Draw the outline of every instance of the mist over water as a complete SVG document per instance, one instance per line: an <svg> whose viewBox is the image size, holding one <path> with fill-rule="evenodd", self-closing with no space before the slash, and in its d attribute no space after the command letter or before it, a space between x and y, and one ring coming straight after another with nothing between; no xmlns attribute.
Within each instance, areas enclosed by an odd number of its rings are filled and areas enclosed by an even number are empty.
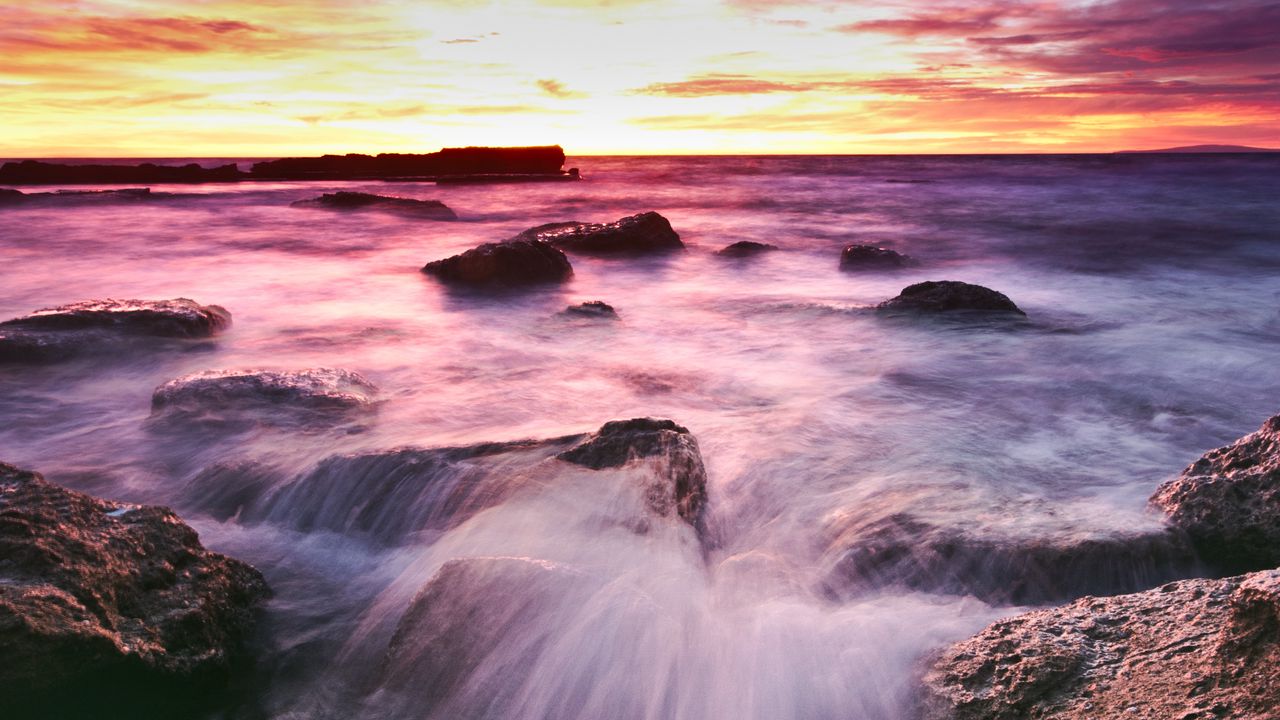
<svg viewBox="0 0 1280 720"><path fill-rule="evenodd" d="M120 354L43 367L0 366L0 460L41 471L53 481L108 498L174 506L211 548L255 564L272 584L260 674L237 713L260 717L781 718L907 718L919 658L1017 608L894 587L856 587L835 599L824 589L844 528L899 513L1002 538L1081 538L1159 525L1144 503L1156 486L1207 450L1252 430L1280 407L1280 157L1079 157L580 158L584 183L505 185L348 183L152 186L154 198L46 198L0 210L0 317L90 298L187 298L223 305L235 316L230 332L182 351ZM709 472L708 549L683 522L635 533L628 509L641 502L633 485L599 482L587 469L548 482L536 456L475 462L493 482L463 515L425 526L400 525L416 498L393 504L363 531L342 507L319 508L315 495L288 488L332 456L564 436L635 416L671 417L696 435ZM380 387L376 414L328 428L286 423L218 427L149 421L151 390L170 379L204 369L323 367L354 369ZM690 250L669 257L619 260L572 256L576 277L562 286L493 295L449 290L417 271L423 264L543 223L570 220L604 222L651 209L666 215ZM1019 325L912 322L877 317L867 309L916 281L957 279L1002 290L1029 314ZM338 213L288 204L339 189L444 201L461 220L434 223L375 212ZM883 245L919 258L920 266L894 273L840 273L839 250L850 242ZM460 640L433 614L398 635L401 620L436 573L455 589L431 611L447 608L478 636ZM327 466L324 498L356 497L382 470ZM622 316L616 324L556 317L567 304L605 300ZM782 248L746 261L716 257L713 251L742 239ZM270 493L270 508L250 518L234 513L236 491ZM429 656L440 646L458 650L444 665ZM211 477L218 463L254 470Z"/></svg>

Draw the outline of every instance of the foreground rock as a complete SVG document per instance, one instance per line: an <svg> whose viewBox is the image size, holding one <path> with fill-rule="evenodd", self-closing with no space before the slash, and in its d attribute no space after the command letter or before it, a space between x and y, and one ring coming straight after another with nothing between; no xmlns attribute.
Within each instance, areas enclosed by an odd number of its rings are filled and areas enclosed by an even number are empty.
<svg viewBox="0 0 1280 720"><path fill-rule="evenodd" d="M1004 294L982 286L956 281L927 281L909 286L901 291L899 295L880 304L876 309L882 313L934 314L960 312L983 313L999 313L1026 316L1024 312Z"/></svg>
<svg viewBox="0 0 1280 720"><path fill-rule="evenodd" d="M572 277L573 269L564 253L541 240L531 239L516 239L504 242L484 244L458 255L428 263L422 268L422 272L452 284L485 287L507 287L562 282Z"/></svg>
<svg viewBox="0 0 1280 720"><path fill-rule="evenodd" d="M567 251L595 255L633 255L670 252L684 249L684 245L666 218L655 212L647 212L604 224L594 224L571 222L542 225L522 232L516 239L540 240Z"/></svg>
<svg viewBox="0 0 1280 720"><path fill-rule="evenodd" d="M315 368L294 371L246 370L215 370L199 372L172 380L156 388L152 397L152 415L169 418L217 416L226 412L277 409L334 415L339 417L350 412L366 410L372 406L377 387L358 373L342 369Z"/></svg>
<svg viewBox="0 0 1280 720"><path fill-rule="evenodd" d="M888 270L905 268L915 264L912 258L890 249L868 245L860 245L856 244L847 246L842 250L839 267L844 271L879 270Z"/></svg>
<svg viewBox="0 0 1280 720"><path fill-rule="evenodd" d="M426 219L439 220L457 220L457 215L443 203L435 200L422 200L387 196L358 192L341 191L333 193L325 194L313 199L296 201L290 205L297 207L316 207L337 210L379 210Z"/></svg>
<svg viewBox="0 0 1280 720"><path fill-rule="evenodd" d="M1162 485L1151 499L1152 504L1166 512L1172 525L1186 531L1205 560L1223 572L1232 573L1280 566L1280 415L1271 418L1257 431L1228 446L1210 451L1183 471L1179 477Z"/></svg>
<svg viewBox="0 0 1280 720"><path fill-rule="evenodd" d="M738 241L727 246L716 252L716 254L722 257L729 258L742 258L753 257L764 253L778 250L777 246L769 244L750 241Z"/></svg>
<svg viewBox="0 0 1280 720"><path fill-rule="evenodd" d="M37 474L0 463L0 657L0 683L5 689L4 707L20 717L102 716L105 711L125 706L133 716L149 716L160 705L172 709L205 703L228 681L255 619L256 608L269 592L261 575L250 566L203 549L195 532L168 509L104 501L51 484Z"/></svg>
<svg viewBox="0 0 1280 720"><path fill-rule="evenodd" d="M829 542L831 568L824 586L834 596L841 599L887 586L938 593L971 595L991 604L1031 604L1075 599L1087 595L1117 594L1149 588L1166 581L1193 576L1200 565L1188 540L1180 532L1159 528L1121 532L1065 530L1058 534L1042 531L1034 537L966 526L942 526L905 514L897 514L840 529Z"/></svg>
<svg viewBox="0 0 1280 720"><path fill-rule="evenodd" d="M559 314L564 316L591 319L618 320L619 316L613 307L602 301L589 301L568 307Z"/></svg>
<svg viewBox="0 0 1280 720"><path fill-rule="evenodd" d="M132 339L147 338L176 338L187 339L212 337L231 325L231 314L218 305L201 305L187 298L159 301L109 299L83 302L46 309L0 323L0 362L43 362L61 360L85 351L107 349Z"/></svg>
<svg viewBox="0 0 1280 720"><path fill-rule="evenodd" d="M1274 719L1280 698L1280 571L1274 570L1220 580L1187 580L1137 594L1105 598L1085 598L1066 606L1027 614L993 624L977 636L948 648L934 662L923 680L922 717L928 720L988 720L1136 718L1147 720L1208 720L1212 718Z"/></svg>

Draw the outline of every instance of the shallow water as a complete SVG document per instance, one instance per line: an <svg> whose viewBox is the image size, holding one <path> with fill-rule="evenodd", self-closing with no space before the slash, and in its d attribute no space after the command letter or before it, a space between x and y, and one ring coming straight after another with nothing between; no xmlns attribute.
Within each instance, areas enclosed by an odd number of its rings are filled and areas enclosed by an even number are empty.
<svg viewBox="0 0 1280 720"><path fill-rule="evenodd" d="M821 589L833 558L830 537L847 522L904 511L939 523L1026 537L1069 537L1156 525L1144 502L1156 485L1208 449L1254 429L1280 406L1280 203L1280 158L1083 156L1050 158L580 158L583 183L439 187L429 184L359 183L154 186L155 199L51 198L0 210L0 317L97 297L191 298L228 307L236 323L226 335L188 350L82 360L46 368L0 367L0 458L99 496L174 505L212 547L257 565L274 585L263 677L249 701L269 717L429 717L433 709L368 684L394 626L423 584L452 558L498 557L550 563L576 579L528 594L537 622L513 623L498 646L467 667L467 690L452 716L555 718L900 718L908 712L914 668L924 653L1013 611L967 598L869 587L835 603ZM674 418L696 434L709 470L712 550L701 553L685 527L641 535L577 519L617 502L620 490L581 480L510 498L457 524L390 546L324 530L300 531L280 506L264 521L218 520L183 488L214 462L266 462L283 484L332 454L555 436L593 430L607 420L643 415ZM147 423L151 390L178 375L213 368L316 366L356 369L382 388L376 417L335 430L263 426L217 433ZM517 294L479 295L447 290L416 270L425 263L548 221L607 221L648 209L668 217L690 250L667 258L614 260L575 256L571 283ZM915 281L960 279L1000 289L1029 313L1024 325L901 322L877 318L866 309ZM371 212L345 214L288 205L338 188L442 200L459 214L459 222L430 222ZM839 249L854 242L889 246L919 258L920 267L889 274L840 273ZM566 320L554 315L568 304L598 299L617 307L621 323ZM737 240L769 242L782 250L747 261L721 259L712 251ZM468 602L495 601L478 585Z"/></svg>

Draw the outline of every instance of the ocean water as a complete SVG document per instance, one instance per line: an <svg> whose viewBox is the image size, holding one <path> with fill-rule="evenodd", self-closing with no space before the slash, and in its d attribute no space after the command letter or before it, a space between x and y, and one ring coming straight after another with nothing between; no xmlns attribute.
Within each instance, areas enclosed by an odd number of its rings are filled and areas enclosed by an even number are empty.
<svg viewBox="0 0 1280 720"><path fill-rule="evenodd" d="M258 671L229 717L860 718L908 718L919 665L930 652L1020 608L987 604L971 596L870 585L827 591L842 528L901 513L978 534L1051 541L1157 527L1145 498L1203 452L1253 430L1280 405L1280 156L1063 156L1057 157L813 157L575 158L583 183L450 186L385 183L301 183L153 186L150 200L106 196L49 198L0 209L0 317L89 298L191 298L231 310L233 329L190 350L97 357L46 367L0 366L0 460L39 470L54 481L105 497L174 506L212 548L255 564L272 584ZM638 534L575 521L584 511L616 501L617 490L581 479L503 501L453 526L391 543L293 522L305 508L286 504L257 519L216 513L192 488L215 463L261 462L284 482L337 454L560 436L632 416L672 417L695 433L708 468L710 549L695 550L688 527ZM263 425L220 431L161 427L147 419L154 387L198 369L320 367L355 369L381 388L376 416L335 430ZM494 641L455 663L463 691L449 702L399 701L371 669L386 661L387 637L425 583L452 559L484 557L557 569L564 581L505 586L463 574L456 590L464 631L514 594L523 608ZM425 263L548 221L607 221L651 209L668 217L689 250L657 259L573 257L573 281L514 294L453 292L417 271ZM915 281L957 279L1002 290L1029 314L1025 324L887 321L868 309ZM341 189L443 201L461 217L457 223L290 207L290 202ZM887 246L918 258L919 266L892 273L841 273L839 249L854 242ZM588 299L617 307L619 323L565 321L556 312ZM713 254L740 239L776 244L781 250L742 262Z"/></svg>

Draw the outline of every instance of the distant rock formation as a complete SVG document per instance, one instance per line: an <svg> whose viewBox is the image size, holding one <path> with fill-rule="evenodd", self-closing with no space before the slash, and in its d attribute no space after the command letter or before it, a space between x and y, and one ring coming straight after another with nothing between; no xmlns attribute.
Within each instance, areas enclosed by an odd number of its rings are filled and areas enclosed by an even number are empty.
<svg viewBox="0 0 1280 720"><path fill-rule="evenodd" d="M1280 153L1280 149L1250 147L1246 146L1221 144L1202 144L1200 145L1183 146L1146 150L1129 150L1117 151L1117 154L1195 154L1258 153Z"/></svg>
<svg viewBox="0 0 1280 720"><path fill-rule="evenodd" d="M842 251L839 266L841 270L848 271L898 269L916 264L910 257L890 249L869 245L856 244L847 246Z"/></svg>
<svg viewBox="0 0 1280 720"><path fill-rule="evenodd" d="M932 314L962 311L989 313L1003 313L1025 316L1024 312L1004 294L982 286L956 281L928 281L908 286L899 295L878 305L877 310L883 313L909 313Z"/></svg>
<svg viewBox="0 0 1280 720"><path fill-rule="evenodd" d="M716 252L716 254L722 257L729 258L742 258L753 257L763 253L778 250L777 246L770 244L751 241L738 241L727 246Z"/></svg>
<svg viewBox="0 0 1280 720"><path fill-rule="evenodd" d="M435 200L424 200L385 196L361 192L340 191L333 193L327 193L315 198L292 202L291 207L315 207L336 210L377 210L434 220L457 220L457 215L443 203Z"/></svg>
<svg viewBox="0 0 1280 720"><path fill-rule="evenodd" d="M514 287L566 281L572 277L573 270L564 252L538 239L514 239L505 242L484 244L455 256L427 263L420 271L448 283L477 287Z"/></svg>
<svg viewBox="0 0 1280 720"><path fill-rule="evenodd" d="M634 255L675 251L686 248L668 220L660 214L651 211L623 218L613 222L603 224L568 222L547 224L528 229L516 236L515 240L541 240L565 251L596 255Z"/></svg>

